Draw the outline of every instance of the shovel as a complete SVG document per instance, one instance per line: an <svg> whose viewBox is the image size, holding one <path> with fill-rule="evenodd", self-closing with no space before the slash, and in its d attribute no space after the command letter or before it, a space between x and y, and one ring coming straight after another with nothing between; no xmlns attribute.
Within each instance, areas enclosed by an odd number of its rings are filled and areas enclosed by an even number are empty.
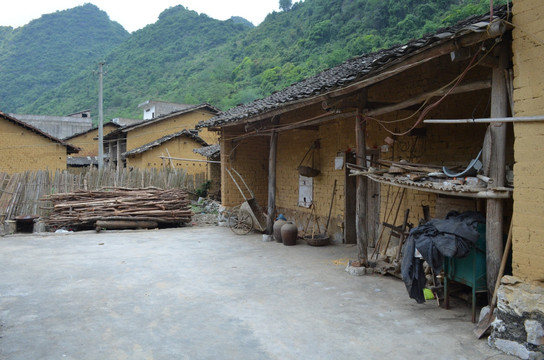
<svg viewBox="0 0 544 360"><path fill-rule="evenodd" d="M489 310L489 312L485 315L474 329L474 333L477 337L479 339L486 333L494 319L495 319L494 312L497 300L497 292L500 285L501 279L504 273L506 263L509 253L512 241L512 222L511 222L507 240L504 251L493 294Z"/></svg>

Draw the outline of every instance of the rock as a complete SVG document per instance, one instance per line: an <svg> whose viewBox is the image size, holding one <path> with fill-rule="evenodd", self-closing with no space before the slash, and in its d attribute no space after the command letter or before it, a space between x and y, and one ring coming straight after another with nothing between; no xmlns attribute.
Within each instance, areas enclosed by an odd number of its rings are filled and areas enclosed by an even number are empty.
<svg viewBox="0 0 544 360"><path fill-rule="evenodd" d="M499 339L492 339L491 336L488 340L489 345L493 347L493 346L507 354L519 357L520 359L529 360L540 360L544 358L540 357L539 358L539 354L534 352L527 349L521 344L517 342L509 340Z"/></svg>
<svg viewBox="0 0 544 360"><path fill-rule="evenodd" d="M525 320L525 329L527 333L527 342L531 344L539 346L540 345L544 345L544 329L542 324L535 320Z"/></svg>
<svg viewBox="0 0 544 360"><path fill-rule="evenodd" d="M263 233L262 240L264 242L270 242L274 241L273 237L272 235L264 234Z"/></svg>
<svg viewBox="0 0 544 360"><path fill-rule="evenodd" d="M367 273L367 268L359 266L353 266L351 261L348 261L347 267L346 267L345 271L349 273L348 274L355 276L359 276L366 275ZM370 271L373 272L372 269L369 268ZM355 264L353 265L357 265L359 264Z"/></svg>

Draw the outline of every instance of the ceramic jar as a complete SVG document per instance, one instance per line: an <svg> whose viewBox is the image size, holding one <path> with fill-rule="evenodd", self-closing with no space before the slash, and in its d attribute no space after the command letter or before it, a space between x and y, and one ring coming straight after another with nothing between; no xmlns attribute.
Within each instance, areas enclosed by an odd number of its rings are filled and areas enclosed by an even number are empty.
<svg viewBox="0 0 544 360"><path fill-rule="evenodd" d="M281 228L281 234L282 240L284 245L289 246L296 245L297 240L298 230L297 226L292 222L286 222Z"/></svg>

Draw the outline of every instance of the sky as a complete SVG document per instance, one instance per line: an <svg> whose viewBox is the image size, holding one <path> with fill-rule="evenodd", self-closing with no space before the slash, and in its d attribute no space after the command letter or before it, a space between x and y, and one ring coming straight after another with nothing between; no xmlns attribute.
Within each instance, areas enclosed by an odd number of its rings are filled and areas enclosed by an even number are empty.
<svg viewBox="0 0 544 360"><path fill-rule="evenodd" d="M279 11L279 0L157 0L145 1L123 0L0 0L0 26L10 26L16 28L24 25L44 14L53 13L60 10L64 10L88 3L92 3L109 15L110 19L119 23L130 33L157 21L159 14L166 9L178 5L182 5L199 13L204 13L213 18L220 20L226 20L233 16L241 16L256 25L261 23L267 15L273 11Z"/></svg>

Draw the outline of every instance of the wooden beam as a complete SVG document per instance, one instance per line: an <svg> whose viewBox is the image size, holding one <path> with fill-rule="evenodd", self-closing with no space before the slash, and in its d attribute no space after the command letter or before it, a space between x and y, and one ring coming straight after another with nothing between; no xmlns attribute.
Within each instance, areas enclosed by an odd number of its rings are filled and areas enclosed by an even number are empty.
<svg viewBox="0 0 544 360"><path fill-rule="evenodd" d="M356 115L356 111L345 113L335 113L331 114L327 113L307 120L282 126L276 129L279 132L290 130L297 129L309 126L314 126L332 120L339 120L347 118L351 118Z"/></svg>
<svg viewBox="0 0 544 360"><path fill-rule="evenodd" d="M371 110L366 114L369 116L377 116L404 109L417 104L421 103L430 98L444 95L448 90L450 88L441 88L439 89L423 93L399 103ZM463 93L491 88L491 80L483 80L457 86L450 94L456 94Z"/></svg>
<svg viewBox="0 0 544 360"><path fill-rule="evenodd" d="M275 131L273 131L270 138L269 162L268 181L268 206L266 234L271 235L273 232L273 226L275 218L275 211L276 189L276 165L277 151L278 133ZM279 119L273 121L277 123Z"/></svg>
<svg viewBox="0 0 544 360"><path fill-rule="evenodd" d="M486 228L486 261L488 298L494 291L495 285L498 275L503 252L503 201L500 199L487 199ZM496 187L504 187L505 176L506 123L491 123L488 127L484 150L485 155L483 159L488 159L489 176ZM507 89L504 72L508 65L508 50L504 44L500 48L500 66L493 69L491 97L491 117L495 118L508 116L508 100Z"/></svg>
<svg viewBox="0 0 544 360"><path fill-rule="evenodd" d="M357 236L358 258L362 266L368 266L368 240L367 217L367 193L368 183L366 177L357 177L356 198L356 230ZM357 109L356 120L356 126L355 130L356 134L356 163L360 166L366 166L366 121L361 114L363 109L366 105L367 97L366 91L363 92L360 103L361 110Z"/></svg>

